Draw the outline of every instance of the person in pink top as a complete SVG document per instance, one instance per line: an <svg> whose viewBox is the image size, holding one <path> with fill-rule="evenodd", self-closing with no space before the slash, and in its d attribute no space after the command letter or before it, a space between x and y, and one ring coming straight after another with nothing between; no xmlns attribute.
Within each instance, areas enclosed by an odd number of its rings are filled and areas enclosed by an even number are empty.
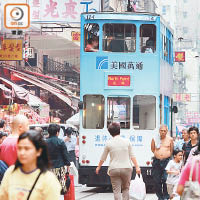
<svg viewBox="0 0 200 200"><path fill-rule="evenodd" d="M12 132L3 142L0 146L0 160L4 161L8 166L13 165L16 161L17 157L17 153L16 146L19 135L20 135L25 132L29 129L29 125L27 117L26 117L23 115L18 115L14 117L11 127L12 128Z"/></svg>
<svg viewBox="0 0 200 200"><path fill-rule="evenodd" d="M196 159L200 160L200 142L197 147L196 151L194 151L193 155L187 162L185 166L181 172L180 178L178 183L177 192L180 196L183 194L184 188L186 181L190 180L189 179L190 172L192 165L192 164L194 161ZM200 162L197 164L199 165L195 164L194 167L192 175L192 180L194 181L198 178L198 182L200 183ZM196 175L197 170L198 170L198 176L197 178ZM198 169L197 168L196 170L196 168L198 165Z"/></svg>

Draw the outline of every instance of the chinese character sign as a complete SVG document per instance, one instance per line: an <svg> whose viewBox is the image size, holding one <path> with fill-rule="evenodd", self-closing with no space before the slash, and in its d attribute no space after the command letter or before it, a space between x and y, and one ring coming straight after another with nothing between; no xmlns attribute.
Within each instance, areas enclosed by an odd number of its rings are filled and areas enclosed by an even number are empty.
<svg viewBox="0 0 200 200"><path fill-rule="evenodd" d="M175 62L185 62L185 52L175 52Z"/></svg>
<svg viewBox="0 0 200 200"><path fill-rule="evenodd" d="M23 44L22 39L4 39L2 43L2 48L0 50L0 60L3 61L8 60L10 61L23 60L22 55L22 46Z"/></svg>
<svg viewBox="0 0 200 200"><path fill-rule="evenodd" d="M66 22L74 22L79 23L80 21L80 14L85 11L85 5L80 4L83 0L33 0L29 0L29 4L31 8L31 21L39 21L50 22L54 21L61 22L59 21ZM100 4L100 0L94 0L89 6L89 11L91 10L95 11L93 10L99 11Z"/></svg>
<svg viewBox="0 0 200 200"><path fill-rule="evenodd" d="M174 101L179 102L190 102L191 100L191 94L183 93L176 93L178 94L173 94L173 97Z"/></svg>
<svg viewBox="0 0 200 200"><path fill-rule="evenodd" d="M71 31L73 32L71 32L72 37L72 41L76 42L80 42L80 32Z"/></svg>

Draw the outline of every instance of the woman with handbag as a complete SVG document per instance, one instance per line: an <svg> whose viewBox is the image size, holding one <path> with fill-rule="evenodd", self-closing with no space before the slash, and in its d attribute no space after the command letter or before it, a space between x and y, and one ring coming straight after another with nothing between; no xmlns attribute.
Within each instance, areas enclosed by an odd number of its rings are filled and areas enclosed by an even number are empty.
<svg viewBox="0 0 200 200"><path fill-rule="evenodd" d="M66 182L66 167L68 172L69 172L69 169L70 163L68 159L68 153L67 148L63 139L58 138L60 127L58 124L50 124L48 128L49 138L46 140L48 148L48 152L51 164L52 164L52 171L57 177L60 183L62 188L61 193L61 200L64 199L64 195L67 191Z"/></svg>
<svg viewBox="0 0 200 200"><path fill-rule="evenodd" d="M29 130L19 136L17 144L17 160L15 164L9 167L4 176L2 182L0 189L0 200L46 200L59 200L61 187L57 179L53 173L49 171L49 162L47 152L47 147L45 142L41 134L34 130Z"/></svg>
<svg viewBox="0 0 200 200"><path fill-rule="evenodd" d="M181 197L182 195L182 199L185 200L193 199L193 200L197 199L199 200L200 198L200 139L197 148L195 149L197 150L193 152L193 156L188 160L185 166L181 172L180 178L179 181L177 188L177 192Z"/></svg>

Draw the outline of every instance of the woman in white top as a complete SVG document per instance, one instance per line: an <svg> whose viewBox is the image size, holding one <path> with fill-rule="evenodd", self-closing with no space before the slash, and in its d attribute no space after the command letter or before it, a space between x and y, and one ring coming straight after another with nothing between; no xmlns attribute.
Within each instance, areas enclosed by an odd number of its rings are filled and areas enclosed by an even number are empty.
<svg viewBox="0 0 200 200"><path fill-rule="evenodd" d="M108 128L109 133L110 133L113 138L109 141L107 143L105 147L99 163L97 168L96 169L96 174L99 174L101 167L106 160L106 159L109 153L110 157L110 161L108 169L108 174L110 177L113 190L114 194L114 199L116 200L120 200L121 198L121 191L122 189L122 194L123 200L128 200L129 198L129 189L133 168L133 163L136 168L136 173L140 175L141 171L140 168L133 153L132 146L129 140L125 139L120 136L120 125L117 123L111 123Z"/></svg>

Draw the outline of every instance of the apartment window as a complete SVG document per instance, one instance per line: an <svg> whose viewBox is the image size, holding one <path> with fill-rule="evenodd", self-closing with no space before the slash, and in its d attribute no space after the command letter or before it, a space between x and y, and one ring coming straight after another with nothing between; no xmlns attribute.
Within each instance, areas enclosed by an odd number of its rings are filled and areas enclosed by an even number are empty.
<svg viewBox="0 0 200 200"><path fill-rule="evenodd" d="M183 32L184 34L188 33L188 27L183 27Z"/></svg>
<svg viewBox="0 0 200 200"><path fill-rule="evenodd" d="M163 6L162 9L162 14L165 15L166 15L166 9L167 11L166 6Z"/></svg>
<svg viewBox="0 0 200 200"><path fill-rule="evenodd" d="M187 12L183 12L183 17L186 18L187 16Z"/></svg>

